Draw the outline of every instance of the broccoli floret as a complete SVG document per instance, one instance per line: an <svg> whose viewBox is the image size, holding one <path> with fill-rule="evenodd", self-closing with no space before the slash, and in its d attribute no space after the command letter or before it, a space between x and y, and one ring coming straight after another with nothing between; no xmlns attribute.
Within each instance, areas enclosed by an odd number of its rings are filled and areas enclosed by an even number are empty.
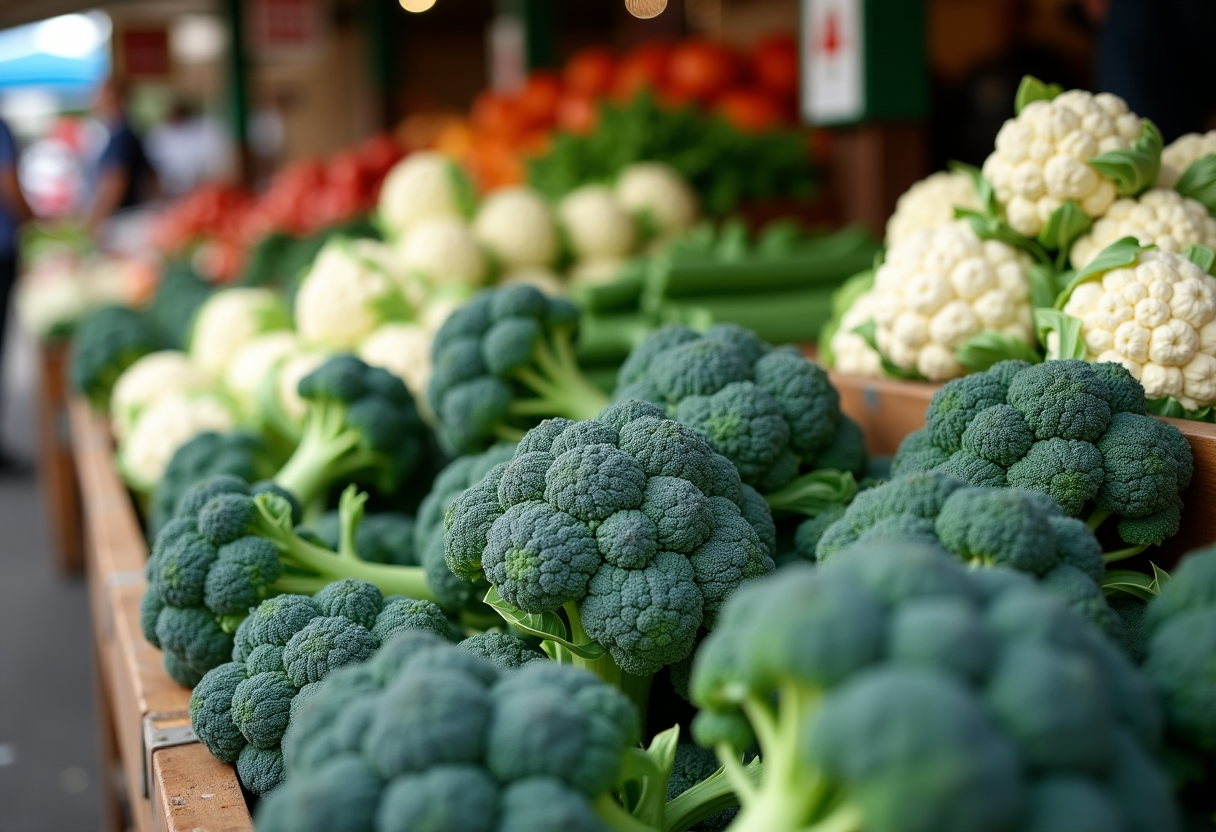
<svg viewBox="0 0 1216 832"><path fill-rule="evenodd" d="M586 646L577 651L550 644L556 655L593 668L607 679L632 684L626 677L647 677L689 655L701 626L712 626L719 606L739 584L773 569L768 540L775 540L771 518L746 505L736 470L696 432L677 422L656 417L651 408L632 402L612 406L593 422L549 422L524 436L510 464L497 466L450 505L445 522L445 555L452 573L465 580L488 580L501 600L500 611L509 616L551 614L552 630L540 632Z"/></svg>
<svg viewBox="0 0 1216 832"><path fill-rule="evenodd" d="M635 830L652 828L631 817L611 795L628 757L648 759L640 749L630 750L640 735L637 715L624 697L583 671L538 660L510 670L435 639L411 634L392 642L365 665L338 670L299 708L289 733L286 784L268 796L257 808L256 825L265 831L454 829L495 832L602 832L622 817ZM333 794L335 805L351 810L339 817L317 799ZM301 802L318 807L317 812L300 811ZM346 802L351 794L359 795L357 807Z"/></svg>
<svg viewBox="0 0 1216 832"><path fill-rule="evenodd" d="M192 331L195 314L215 290L215 286L198 275L187 260L176 260L168 264L164 270L147 313L149 324L169 349L184 349Z"/></svg>
<svg viewBox="0 0 1216 832"><path fill-rule="evenodd" d="M515 668L534 661L547 661L548 657L541 651L532 647L520 638L506 633L485 632L476 634L459 642L459 647L489 661L501 670Z"/></svg>
<svg viewBox="0 0 1216 832"><path fill-rule="evenodd" d="M160 345L157 335L144 316L124 306L106 306L97 310L81 321L74 332L68 373L73 387L85 396L96 410L103 411L108 407L113 387L124 371L139 358L158 349Z"/></svg>
<svg viewBox="0 0 1216 832"><path fill-rule="evenodd" d="M1108 599L1110 607L1121 621L1123 637L1121 642L1130 658L1138 664L1142 664L1147 656L1148 644L1147 601L1138 597L1121 593Z"/></svg>
<svg viewBox="0 0 1216 832"><path fill-rule="evenodd" d="M397 512L380 512L366 515L356 531L355 548L361 558L370 562L408 566L420 564L415 548L415 520L407 515ZM336 510L325 513L316 523L316 533L325 546L332 549L339 547L340 523L339 514Z"/></svg>
<svg viewBox="0 0 1216 832"><path fill-rule="evenodd" d="M850 472L858 481L866 476L870 461L867 450L865 436L859 424L848 416L842 413L831 443L815 458L816 467L823 469L831 469Z"/></svg>
<svg viewBox="0 0 1216 832"><path fill-rule="evenodd" d="M742 810L729 828L735 832L825 829L943 830L1028 829L1027 820L1043 821L1045 805L1065 817L1090 810L1124 830L1178 830L1178 816L1164 771L1152 762L1150 738L1142 736L1135 712L1154 712L1151 696L1125 711L1125 691L1143 688L1140 672L1091 626L1052 595L1002 569L971 570L941 552L905 543L866 547L822 567L796 565L741 588L725 605L719 627L707 636L693 663L692 696L700 711L692 724L695 739L714 750L738 792ZM751 785L740 755L754 736L764 761L758 784ZM1055 784L1085 782L1080 796Z"/></svg>
<svg viewBox="0 0 1216 832"><path fill-rule="evenodd" d="M213 667L199 680L190 698L190 716L196 734L218 760L237 763L237 773L244 787L261 796L280 785L284 777L281 743L298 709L296 701L306 687L312 689L337 668L366 661L389 639L407 631L442 640L449 636L447 623L438 607L428 602L402 598L385 599L374 585L360 580L340 580L328 586L314 597L284 595L262 602L240 626L230 662Z"/></svg>
<svg viewBox="0 0 1216 832"><path fill-rule="evenodd" d="M549 298L530 285L515 285L483 291L449 316L434 338L432 349L433 370L427 393L432 412L438 417L440 439L453 453L476 453L498 439L518 440L521 434L547 415L587 419L604 406L605 396L584 377L574 355L572 340L578 315L576 308L563 299Z"/></svg>
<svg viewBox="0 0 1216 832"><path fill-rule="evenodd" d="M667 798L669 802L673 800L714 775L721 767L714 752L694 744L681 742L677 744L667 788ZM721 810L701 821L691 828L692 832L719 832L726 829L738 813L738 807Z"/></svg>
<svg viewBox="0 0 1216 832"><path fill-rule="evenodd" d="M936 393L926 415L927 427L906 437L895 456L891 472L897 476L920 471L941 471L960 477L976 487L1032 489L1051 496L1072 516L1085 518L1095 530L1108 516L1115 515L1120 538L1130 547L1112 553L1112 560L1128 557L1175 534L1180 526L1181 496L1193 474L1193 457L1186 439L1174 426L1146 416L1143 389L1122 366L1064 359L1031 366L1022 362L1002 362L988 371L953 380Z"/></svg>

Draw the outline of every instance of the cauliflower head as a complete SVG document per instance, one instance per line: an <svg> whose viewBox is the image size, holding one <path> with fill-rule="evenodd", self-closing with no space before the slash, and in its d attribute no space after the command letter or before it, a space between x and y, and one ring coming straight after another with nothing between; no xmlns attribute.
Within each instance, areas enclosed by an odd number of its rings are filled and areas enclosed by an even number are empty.
<svg viewBox="0 0 1216 832"><path fill-rule="evenodd" d="M1160 169L1157 182L1158 187L1167 188L1174 188L1187 168L1204 156L1216 153L1216 129L1203 134L1191 133L1182 136L1163 149Z"/></svg>
<svg viewBox="0 0 1216 832"><path fill-rule="evenodd" d="M390 170L381 187L378 206L379 220L389 238L400 237L415 223L422 219L433 217L467 217L473 199L470 185L457 166L440 153L426 151L412 153Z"/></svg>
<svg viewBox="0 0 1216 832"><path fill-rule="evenodd" d="M1033 238L1044 229L1052 213L1070 199L1089 217L1102 217L1118 197L1117 184L1088 163L1102 153L1131 148L1143 132L1143 122L1120 97L1107 93L1093 94L1080 90L1069 90L1050 100L1038 100L1027 104L1015 118L1006 121L996 136L996 148L983 165L983 175L992 184L999 204L1011 226L1020 233Z"/></svg>
<svg viewBox="0 0 1216 832"><path fill-rule="evenodd" d="M334 239L327 243L302 279L295 301L295 315L297 331L304 342L340 349L352 349L385 321L408 319L410 311L399 284L380 256L379 245L373 241Z"/></svg>
<svg viewBox="0 0 1216 832"><path fill-rule="evenodd" d="M917 231L938 228L955 221L955 206L979 211L981 207L972 180L964 174L950 171L939 171L914 184L897 200L896 207L886 226L886 245L895 246L905 241Z"/></svg>
<svg viewBox="0 0 1216 832"><path fill-rule="evenodd" d="M1216 219L1210 217L1205 206L1196 200L1184 197L1174 190L1158 188L1149 191L1137 198L1122 198L1113 203L1106 215L1096 221L1091 231L1076 240L1070 252L1071 263L1075 269L1084 268L1106 247L1125 237L1135 237L1141 245L1155 245L1161 250L1178 253L1191 245L1216 246Z"/></svg>
<svg viewBox="0 0 1216 832"><path fill-rule="evenodd" d="M965 370L955 357L955 349L979 332L994 331L1015 337L1032 346L1035 342L1028 272L1030 256L996 240L981 241L964 220L940 228L915 232L906 242L889 249L885 263L876 271L873 298L877 348L894 366L917 371L930 381L944 381L963 375Z"/></svg>
<svg viewBox="0 0 1216 832"><path fill-rule="evenodd" d="M211 295L198 310L193 323L188 349L191 359L197 366L217 379L222 377L235 355L244 344L267 332L292 329L291 313L281 295L270 288L236 287L221 290Z"/></svg>
<svg viewBox="0 0 1216 832"><path fill-rule="evenodd" d="M883 378L884 374L881 356L864 337L853 331L875 318L877 299L872 289L861 295L841 318L839 328L832 334L830 345L833 358L832 368L843 374L869 378Z"/></svg>
<svg viewBox="0 0 1216 832"><path fill-rule="evenodd" d="M385 369L403 381L417 405L422 408L426 401L426 390L431 374L431 363L430 356L433 333L420 324L414 323L392 322L382 326L372 333L359 347L358 354L368 365Z"/></svg>
<svg viewBox="0 0 1216 832"><path fill-rule="evenodd" d="M1179 254L1152 249L1140 252L1134 264L1104 272L1075 287L1062 310L1080 321L1087 361L1120 363L1143 385L1147 399L1173 397L1184 407L1192 410L1216 403L1216 279ZM1053 331L1048 337L1048 358L1056 357L1060 354L1059 334Z"/></svg>
<svg viewBox="0 0 1216 832"><path fill-rule="evenodd" d="M639 222L650 229L656 239L665 240L677 237L688 231L697 220L699 211L697 197L688 182L671 166L662 162L638 162L626 167L619 175L614 190L616 201Z"/></svg>
<svg viewBox="0 0 1216 832"><path fill-rule="evenodd" d="M608 260L620 258L630 253L635 246L637 234L634 221L605 185L585 185L572 191L564 197L558 207L558 218L571 250L577 260Z"/></svg>
<svg viewBox="0 0 1216 832"><path fill-rule="evenodd" d="M224 387L236 404L243 418L251 418L255 415L258 391L263 381L276 365L296 353L301 347L299 339L294 332L283 330L262 335L244 344L235 354L224 375Z"/></svg>
<svg viewBox="0 0 1216 832"><path fill-rule="evenodd" d="M455 217L432 217L422 219L412 225L402 238L397 248L403 268L429 285L455 284L478 286L484 281L486 270L485 257L473 233L464 221Z"/></svg>
<svg viewBox="0 0 1216 832"><path fill-rule="evenodd" d="M111 393L110 411L113 434L120 442L127 436L143 411L159 398L172 395L205 392L213 386L210 377L195 365L185 353L173 350L165 350L147 354L134 362L119 377Z"/></svg>
<svg viewBox="0 0 1216 832"><path fill-rule="evenodd" d="M120 471L132 490L149 494L160 480L169 462L177 450L198 434L210 431L226 433L236 429L236 417L228 401L216 394L178 393L159 397L143 410L120 445L117 456Z"/></svg>
<svg viewBox="0 0 1216 832"><path fill-rule="evenodd" d="M498 281L499 285L508 285L523 284L530 285L551 296L564 296L566 292L566 285L560 276L547 268L525 267L527 268L516 269L501 275Z"/></svg>
<svg viewBox="0 0 1216 832"><path fill-rule="evenodd" d="M491 254L504 271L509 272L532 268L546 269L552 267L558 252L558 239L553 213L545 199L533 189L523 186L497 190L485 199L474 221L473 235Z"/></svg>

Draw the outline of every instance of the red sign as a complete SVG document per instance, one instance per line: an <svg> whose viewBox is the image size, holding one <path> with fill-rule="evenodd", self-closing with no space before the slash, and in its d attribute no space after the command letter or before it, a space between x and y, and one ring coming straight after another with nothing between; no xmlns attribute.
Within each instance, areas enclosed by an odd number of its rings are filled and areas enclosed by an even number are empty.
<svg viewBox="0 0 1216 832"><path fill-rule="evenodd" d="M256 53L307 50L318 45L321 33L321 9L318 0L255 0L249 4L250 24L250 44Z"/></svg>
<svg viewBox="0 0 1216 832"><path fill-rule="evenodd" d="M169 74L170 65L168 33L165 28L122 29L117 42L117 61L123 70L123 74L129 77L160 77Z"/></svg>

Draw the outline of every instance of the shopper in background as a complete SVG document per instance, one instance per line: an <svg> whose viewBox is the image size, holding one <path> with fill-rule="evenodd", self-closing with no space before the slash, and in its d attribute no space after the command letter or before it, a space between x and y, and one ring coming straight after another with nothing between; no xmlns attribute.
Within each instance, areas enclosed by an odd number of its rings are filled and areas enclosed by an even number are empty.
<svg viewBox="0 0 1216 832"><path fill-rule="evenodd" d="M0 119L0 381L3 377L4 363L3 359L9 301L17 276L17 232L20 224L31 217L31 212L19 186L16 169L17 157L15 141L7 124ZM0 444L0 475L24 471L25 465L12 456ZM4 386L0 383L0 394Z"/></svg>
<svg viewBox="0 0 1216 832"><path fill-rule="evenodd" d="M99 159L94 200L87 219L90 228L95 234L103 222L121 210L134 207L154 197L157 191L157 180L142 143L132 128L127 117L125 88L116 80L110 77L100 88L93 105L93 113L107 128L109 135L107 143Z"/></svg>
<svg viewBox="0 0 1216 832"><path fill-rule="evenodd" d="M213 120L199 113L184 100L178 100L173 105L164 121L149 132L146 142L148 155L158 175L165 196L178 196L188 192L198 185L225 176L230 170L230 151L224 129Z"/></svg>

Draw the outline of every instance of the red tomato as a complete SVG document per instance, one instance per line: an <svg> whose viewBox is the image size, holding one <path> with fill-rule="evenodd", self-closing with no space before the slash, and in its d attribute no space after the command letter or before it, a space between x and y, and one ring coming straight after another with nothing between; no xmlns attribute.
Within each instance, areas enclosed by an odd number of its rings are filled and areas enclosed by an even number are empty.
<svg viewBox="0 0 1216 832"><path fill-rule="evenodd" d="M739 130L749 132L760 132L775 128L784 122L783 108L766 93L754 89L737 88L728 91L717 98L714 109Z"/></svg>
<svg viewBox="0 0 1216 832"><path fill-rule="evenodd" d="M723 91L737 80L738 68L735 56L729 48L721 44L694 38L678 44L672 49L667 64L667 85L675 95L701 101L707 101Z"/></svg>
<svg viewBox="0 0 1216 832"><path fill-rule="evenodd" d="M374 173L377 178L381 177L399 161L404 155L402 150L390 135L386 133L377 133L366 140L361 144L358 151L366 168Z"/></svg>
<svg viewBox="0 0 1216 832"><path fill-rule="evenodd" d="M487 91L478 95L473 104L469 120L477 129L502 140L511 140L521 132L521 120L519 111L515 102L498 93Z"/></svg>
<svg viewBox="0 0 1216 832"><path fill-rule="evenodd" d="M561 94L561 83L555 72L542 70L532 73L516 99L517 107L521 121L530 128L547 128L552 126Z"/></svg>
<svg viewBox="0 0 1216 832"><path fill-rule="evenodd" d="M563 73L563 80L567 92L590 97L599 97L607 94L612 84L617 65L617 59L611 50L603 47L589 47L576 52L566 64Z"/></svg>
<svg viewBox="0 0 1216 832"><path fill-rule="evenodd" d="M612 86L612 96L619 100L627 100L633 98L640 89L657 89L665 82L669 53L672 49L667 43L655 41L640 45L627 54L618 64Z"/></svg>
<svg viewBox="0 0 1216 832"><path fill-rule="evenodd" d="M566 93L559 102L557 112L557 127L578 135L584 135L590 133L594 128L598 119L598 114L595 101L592 97L573 93Z"/></svg>
<svg viewBox="0 0 1216 832"><path fill-rule="evenodd" d="M756 83L762 88L778 97L789 99L796 97L799 84L799 55L797 39L791 34L778 34L763 39L754 48L750 56L750 68Z"/></svg>

